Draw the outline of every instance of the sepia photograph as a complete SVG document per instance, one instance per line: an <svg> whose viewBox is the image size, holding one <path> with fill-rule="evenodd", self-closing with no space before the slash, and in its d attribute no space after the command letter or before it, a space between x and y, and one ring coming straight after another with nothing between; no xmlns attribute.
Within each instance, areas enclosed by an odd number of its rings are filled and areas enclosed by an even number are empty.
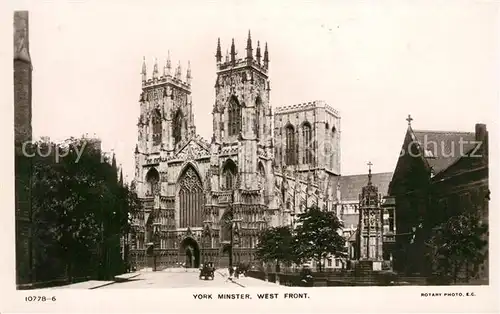
<svg viewBox="0 0 500 314"><path fill-rule="evenodd" d="M74 2L33 4L10 11L13 28L13 134L14 144L13 203L3 209L12 211L13 233L11 239L15 270L15 290L24 295L16 303L49 303L55 307L64 293L89 290L93 293L137 291L139 297L167 288L203 308L212 299L241 301L239 307L270 302L303 302L293 310L307 309L307 302L332 302L327 295L357 295L359 286L387 295L389 287L414 288L410 296L419 302L460 302L472 305L491 296L493 268L490 239L490 201L495 195L490 178L490 146L496 154L495 135L498 110L498 6L492 2L359 2L235 3L225 2ZM482 307L492 310L492 300Z"/></svg>

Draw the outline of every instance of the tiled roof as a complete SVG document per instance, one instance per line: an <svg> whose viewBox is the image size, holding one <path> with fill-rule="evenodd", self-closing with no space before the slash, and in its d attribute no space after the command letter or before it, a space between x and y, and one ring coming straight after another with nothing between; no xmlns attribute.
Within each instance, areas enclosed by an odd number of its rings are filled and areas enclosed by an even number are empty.
<svg viewBox="0 0 500 314"><path fill-rule="evenodd" d="M339 182L340 184L341 201L359 201L359 194L361 193L362 189L368 182L368 174L363 174L361 175L349 175L337 177L333 181L335 187ZM372 181L373 185L377 186L379 192L383 196L387 195L389 184L391 182L393 173L391 171L386 173L376 173L372 174Z"/></svg>
<svg viewBox="0 0 500 314"><path fill-rule="evenodd" d="M469 151L476 145L470 142L475 140L475 133L469 132L457 132L437 131L415 130L413 132L416 141L419 143L425 158L432 169L433 173L436 174L444 170Z"/></svg>

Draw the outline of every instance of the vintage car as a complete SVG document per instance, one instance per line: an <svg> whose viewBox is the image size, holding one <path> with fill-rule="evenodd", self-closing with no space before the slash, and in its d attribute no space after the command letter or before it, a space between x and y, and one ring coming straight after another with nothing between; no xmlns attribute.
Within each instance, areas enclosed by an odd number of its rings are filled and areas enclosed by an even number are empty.
<svg viewBox="0 0 500 314"><path fill-rule="evenodd" d="M210 278L210 280L213 280L214 278L214 272L215 270L212 263L206 263L200 268L200 272L199 279L203 279L206 280Z"/></svg>
<svg viewBox="0 0 500 314"><path fill-rule="evenodd" d="M307 287L312 287L314 284L314 279L312 271L308 266L304 266L300 272L299 278L301 279L300 282L300 286Z"/></svg>

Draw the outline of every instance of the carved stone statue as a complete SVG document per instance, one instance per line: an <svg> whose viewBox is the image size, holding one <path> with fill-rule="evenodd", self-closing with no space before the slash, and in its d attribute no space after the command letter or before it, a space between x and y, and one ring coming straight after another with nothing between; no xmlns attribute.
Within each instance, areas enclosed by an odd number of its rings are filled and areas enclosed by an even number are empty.
<svg viewBox="0 0 500 314"><path fill-rule="evenodd" d="M156 182L153 187L154 191L155 196L156 195L159 195L161 191L161 184L158 182Z"/></svg>

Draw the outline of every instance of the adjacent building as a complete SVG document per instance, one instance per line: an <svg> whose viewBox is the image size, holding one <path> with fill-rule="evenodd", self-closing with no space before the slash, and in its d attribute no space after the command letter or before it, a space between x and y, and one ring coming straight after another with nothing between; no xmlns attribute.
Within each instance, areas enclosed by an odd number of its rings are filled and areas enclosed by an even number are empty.
<svg viewBox="0 0 500 314"><path fill-rule="evenodd" d="M389 189L389 194L395 198L397 232L394 256L394 269L400 272L426 275L430 275L433 270L433 265L427 254L429 250L428 241L434 227L455 215L466 212L472 212L480 216L483 222L487 223L489 194L488 179L488 133L484 124L477 124L474 132L438 131L414 130L411 125L412 118L408 117L408 127L400 156ZM479 279L488 280L488 265L487 260L477 270Z"/></svg>

